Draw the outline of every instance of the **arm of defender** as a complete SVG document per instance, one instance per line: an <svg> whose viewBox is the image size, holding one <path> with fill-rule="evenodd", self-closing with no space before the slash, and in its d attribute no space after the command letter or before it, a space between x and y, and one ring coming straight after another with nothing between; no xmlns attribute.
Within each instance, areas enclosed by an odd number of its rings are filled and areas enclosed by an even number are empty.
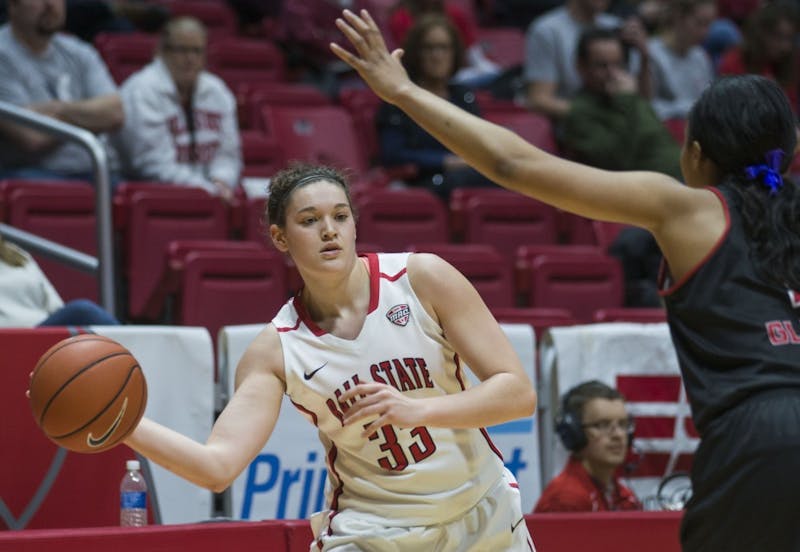
<svg viewBox="0 0 800 552"><path fill-rule="evenodd" d="M207 442L202 444L145 417L125 443L144 456L187 480L216 492L226 489L259 452L271 435L278 417L284 388L281 346L276 329L270 324L249 346L239 363L236 374L236 391L215 423Z"/></svg>
<svg viewBox="0 0 800 552"><path fill-rule="evenodd" d="M725 217L717 197L707 190L690 188L663 174L642 171L616 172L600 170L553 156L533 146L511 131L472 115L413 84L400 63L402 49L389 54L378 27L366 11L362 10L360 17L346 10L343 19L337 19L337 25L356 49L355 55L336 44L331 44L332 51L356 70L370 87L383 99L398 106L448 148L490 179L502 186L588 218L631 224L651 230L670 264L674 276L678 278L706 255L724 230Z"/></svg>
<svg viewBox="0 0 800 552"><path fill-rule="evenodd" d="M346 10L343 19L337 20L337 25L355 47L356 55L335 44L331 45L333 52L357 71L371 88L385 100L398 106L447 147L489 178L505 187L586 217L627 223L652 228L681 208L690 208L692 193L673 179L662 174L643 172L613 172L600 170L568 161L549 154L533 146L511 131L465 112L449 102L417 86L410 81L400 62L402 49L389 54L377 26L365 10L360 17Z"/></svg>

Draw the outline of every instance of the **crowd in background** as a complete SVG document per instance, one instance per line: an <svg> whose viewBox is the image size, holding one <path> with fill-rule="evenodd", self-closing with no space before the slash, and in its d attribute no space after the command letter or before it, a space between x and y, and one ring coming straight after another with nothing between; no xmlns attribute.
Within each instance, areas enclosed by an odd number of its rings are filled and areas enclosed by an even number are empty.
<svg viewBox="0 0 800 552"><path fill-rule="evenodd" d="M673 0L575 0L553 1L483 0L361 0L346 6L371 8L392 45L405 48L403 62L414 82L479 116L498 106L537 113L549 121L559 155L609 170L652 169L680 178L678 159L688 110L707 84L722 74L758 73L777 80L796 109L798 105L797 4L791 1ZM101 137L110 157L112 182L144 181L199 188L230 203L244 175L254 176L240 140L244 119L241 91L250 84L207 68L209 46L220 33L185 8L192 1L5 0L0 15L0 99L89 130ZM327 51L327 41L338 36L333 21L344 3L331 0L265 2L231 0L220 2L233 17L232 35L277 46L286 63L285 81L310 86L334 104L362 83ZM395 187L424 187L447 203L453 189L495 186L391 105L359 110L370 164L387 169ZM77 146L22 126L0 120L0 178L90 179L92 166L90 157ZM609 249L622 261L628 283L627 306L660 306L654 284L659 250L649 233L629 229ZM151 61L124 77L101 53L104 37L121 33L150 34L154 43ZM512 29L520 36L518 63L499 57L480 39L482 29Z"/></svg>

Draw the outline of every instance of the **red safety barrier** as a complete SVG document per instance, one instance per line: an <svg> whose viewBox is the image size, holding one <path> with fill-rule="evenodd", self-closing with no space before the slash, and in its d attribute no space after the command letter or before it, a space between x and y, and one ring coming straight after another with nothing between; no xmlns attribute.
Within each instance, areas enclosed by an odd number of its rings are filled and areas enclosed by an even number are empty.
<svg viewBox="0 0 800 552"><path fill-rule="evenodd" d="M36 529L117 525L119 518L119 483L124 471L125 460L134 457L133 453L126 445L98 454L79 454L61 449L48 439L35 423L25 391L28 387L29 375L41 355L55 343L70 336L68 328L53 327L29 329L0 329L0 350L2 354L2 384L0 390L0 467L0 531L7 529Z"/></svg>
<svg viewBox="0 0 800 552"><path fill-rule="evenodd" d="M306 552L310 543L311 534L308 522L300 520L272 520L259 522L228 522L147 527L143 528L104 528L49 530L28 530L0 533L0 551L51 552L83 552L87 550L112 550L116 552L137 552L141 550L211 552L226 549L241 551L266 550L273 552ZM577 550L591 550L595 552L680 552L679 537L680 512L609 512L605 513L544 514L528 515L526 521L539 552L573 552Z"/></svg>

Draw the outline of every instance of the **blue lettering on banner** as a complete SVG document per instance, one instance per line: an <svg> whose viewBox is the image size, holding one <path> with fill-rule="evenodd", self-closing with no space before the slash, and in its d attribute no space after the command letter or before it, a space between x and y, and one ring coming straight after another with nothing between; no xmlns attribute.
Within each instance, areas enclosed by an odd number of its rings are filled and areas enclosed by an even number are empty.
<svg viewBox="0 0 800 552"><path fill-rule="evenodd" d="M511 458L505 462L505 467L513 474L515 478L519 479L519 473L527 468L528 464L522 457L522 447L514 447L511 454Z"/></svg>
<svg viewBox="0 0 800 552"><path fill-rule="evenodd" d="M277 519L305 519L313 512L322 510L324 501L327 473L326 468L315 466L318 456L316 451L309 451L306 460L309 465L303 469L281 469L281 459L275 454L260 454L251 463L248 469L241 512L241 519L250 519L255 495L278 491L276 513L264 517L273 517ZM291 500L293 504L298 504L297 510L286 514ZM259 467L266 468L266 477L259 478Z"/></svg>

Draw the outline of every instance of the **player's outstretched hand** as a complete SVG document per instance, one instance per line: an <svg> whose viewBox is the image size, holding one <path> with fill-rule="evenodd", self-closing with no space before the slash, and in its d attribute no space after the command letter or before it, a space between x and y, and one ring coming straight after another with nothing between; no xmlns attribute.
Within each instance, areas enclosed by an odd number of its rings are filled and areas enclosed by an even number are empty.
<svg viewBox="0 0 800 552"><path fill-rule="evenodd" d="M402 48L389 53L379 28L366 10L361 10L359 15L344 9L342 18L337 18L336 25L348 39L355 50L354 54L335 43L331 43L330 48L340 58L356 70L371 89L384 100L391 103L403 92L413 85L400 61L403 54Z"/></svg>
<svg viewBox="0 0 800 552"><path fill-rule="evenodd" d="M338 400L340 404L348 403L355 398L355 403L350 406L344 415L343 424L348 425L369 420L362 433L363 437L367 437L385 425L395 425L401 427L414 427L422 424L422 409L418 401L405 396L393 387L382 383L362 383L344 393Z"/></svg>

